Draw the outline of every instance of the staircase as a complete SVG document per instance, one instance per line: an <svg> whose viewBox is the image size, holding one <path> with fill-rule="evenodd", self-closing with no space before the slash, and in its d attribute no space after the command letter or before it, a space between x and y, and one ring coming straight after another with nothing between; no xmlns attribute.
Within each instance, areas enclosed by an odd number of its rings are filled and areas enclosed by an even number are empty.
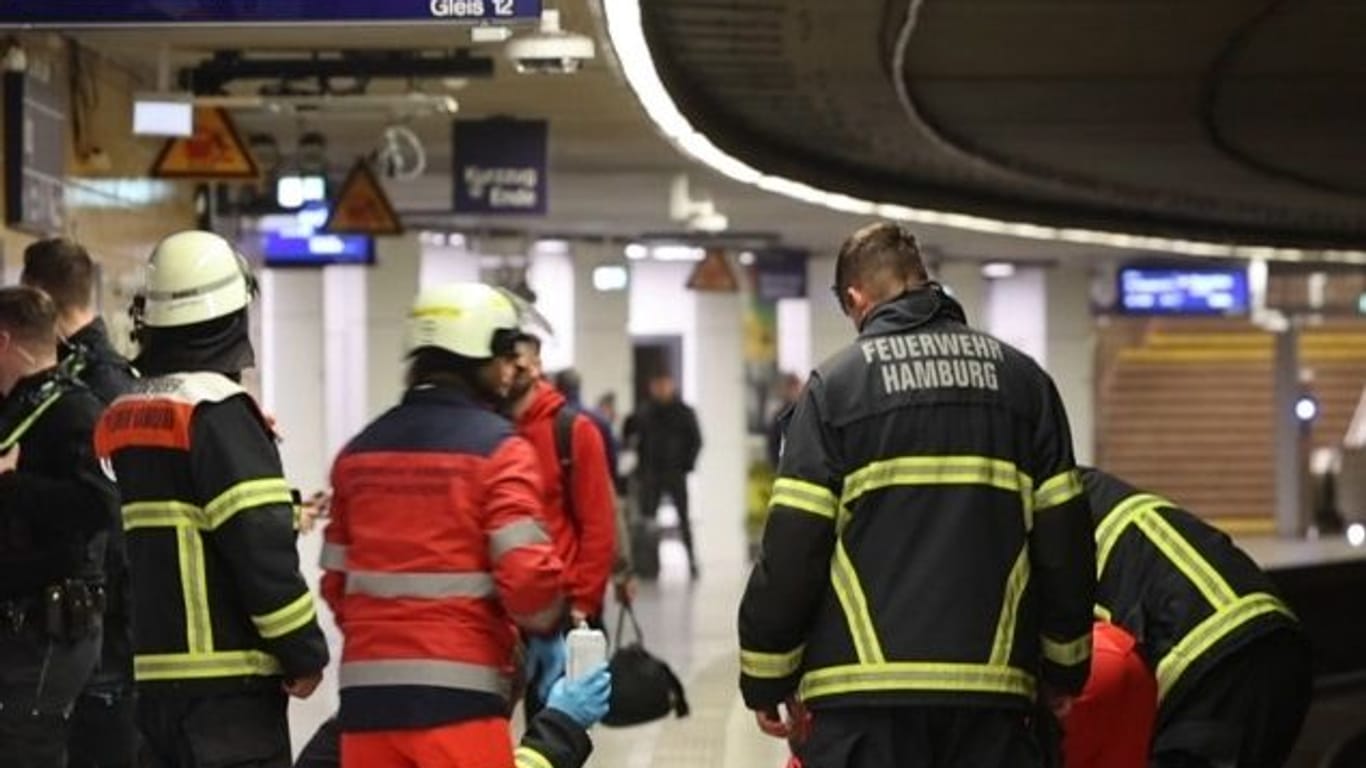
<svg viewBox="0 0 1366 768"><path fill-rule="evenodd" d="M1143 327L1112 330L1110 343L1101 345L1109 360L1102 360L1098 454L1101 466L1141 487L1162 494L1235 533L1264 533L1274 529L1273 336L1243 321L1218 319L1138 321ZM1319 400L1321 416L1314 432L1315 445L1340 445L1366 377L1366 323L1348 323L1305 330L1301 335L1301 368L1313 372L1308 387Z"/></svg>

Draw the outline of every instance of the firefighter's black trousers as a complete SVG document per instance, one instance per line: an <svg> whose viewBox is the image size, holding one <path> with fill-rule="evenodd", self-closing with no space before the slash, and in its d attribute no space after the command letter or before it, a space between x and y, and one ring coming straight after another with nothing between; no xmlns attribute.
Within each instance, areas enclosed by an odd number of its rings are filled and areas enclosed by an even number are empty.
<svg viewBox="0 0 1366 768"><path fill-rule="evenodd" d="M875 708L850 707L837 709L823 709L814 714L810 738L799 752L804 768L1004 768L1040 768L1041 756L1024 713L1004 710L940 707Z"/></svg>
<svg viewBox="0 0 1366 768"><path fill-rule="evenodd" d="M145 751L153 768L289 768L291 761L286 695L281 689L268 690L255 687L238 692L206 696L172 695L140 693L137 704Z"/></svg>
<svg viewBox="0 0 1366 768"><path fill-rule="evenodd" d="M1154 736L1153 768L1279 768L1285 763L1298 736L1312 697L1312 672L1307 642L1298 631L1283 629L1253 640L1221 661L1194 683L1169 710L1161 712Z"/></svg>

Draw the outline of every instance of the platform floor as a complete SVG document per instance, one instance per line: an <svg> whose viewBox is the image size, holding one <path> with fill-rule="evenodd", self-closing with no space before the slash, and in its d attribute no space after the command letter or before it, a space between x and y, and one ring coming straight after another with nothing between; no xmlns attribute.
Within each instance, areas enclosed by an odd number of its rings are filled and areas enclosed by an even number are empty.
<svg viewBox="0 0 1366 768"><path fill-rule="evenodd" d="M780 768L787 760L786 743L761 735L737 695L738 664L735 622L737 606L749 571L743 534L733 512L717 501L706 499L706 485L697 483L694 499L699 510L713 510L713 515L700 514L695 522L702 574L700 581L689 582L683 549L677 541L665 540L661 549L662 571L658 582L643 585L636 603L648 650L668 661L686 684L692 710L691 717L624 729L597 727L593 733L596 750L588 765L603 768L674 768L704 766L711 768ZM1253 536L1239 541L1264 567L1275 568L1354 558L1366 559L1366 548L1350 546L1342 536L1315 540L1295 541ZM335 705L335 690L329 690L309 702L296 703L292 712L296 745L300 745ZM670 524L672 511L662 510L661 523ZM608 608L609 631L617 613L614 606ZM307 550L317 542L304 542Z"/></svg>

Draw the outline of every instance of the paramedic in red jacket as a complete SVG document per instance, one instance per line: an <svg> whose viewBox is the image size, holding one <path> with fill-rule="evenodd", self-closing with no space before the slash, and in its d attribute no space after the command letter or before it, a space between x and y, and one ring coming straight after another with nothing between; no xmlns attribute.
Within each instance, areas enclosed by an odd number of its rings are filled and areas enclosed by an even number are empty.
<svg viewBox="0 0 1366 768"><path fill-rule="evenodd" d="M343 768L513 766L514 758L508 723L518 627L527 635L529 673L550 685L563 669L561 564L539 519L543 490L533 448L493 409L507 394L512 379L519 312L509 296L485 285L464 282L422 292L410 314L407 339L409 387L400 404L374 421L343 450L333 469L334 496L323 556L323 592L345 637L340 684Z"/></svg>
<svg viewBox="0 0 1366 768"><path fill-rule="evenodd" d="M517 369L511 386L509 411L520 435L530 442L535 451L545 487L543 519L554 542L556 553L564 564L565 587L570 603L569 624L599 623L605 592L615 561L616 510L612 478L599 430L585 413L574 414L570 434L570 456L561 456L556 433L558 416L566 406L566 399L543 375L538 337L523 333L517 341ZM533 687L527 694L528 714L539 712L544 700Z"/></svg>

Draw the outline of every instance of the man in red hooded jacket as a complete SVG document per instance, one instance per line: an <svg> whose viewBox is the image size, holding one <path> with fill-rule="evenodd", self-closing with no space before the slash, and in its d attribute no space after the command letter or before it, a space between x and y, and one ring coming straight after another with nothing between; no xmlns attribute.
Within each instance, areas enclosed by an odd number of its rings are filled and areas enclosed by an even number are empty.
<svg viewBox="0 0 1366 768"><path fill-rule="evenodd" d="M532 444L540 466L545 490L544 523L554 542L556 554L564 564L564 583L570 609L567 627L584 623L599 624L606 587L615 560L616 512L613 482L600 432L588 416L579 412L573 417L570 444L571 456L560 457L556 434L556 418L568 401L543 375L539 338L524 332L517 342L517 370L509 397L509 411L519 434ZM534 696L535 686L529 687L528 714L539 711L541 703Z"/></svg>

